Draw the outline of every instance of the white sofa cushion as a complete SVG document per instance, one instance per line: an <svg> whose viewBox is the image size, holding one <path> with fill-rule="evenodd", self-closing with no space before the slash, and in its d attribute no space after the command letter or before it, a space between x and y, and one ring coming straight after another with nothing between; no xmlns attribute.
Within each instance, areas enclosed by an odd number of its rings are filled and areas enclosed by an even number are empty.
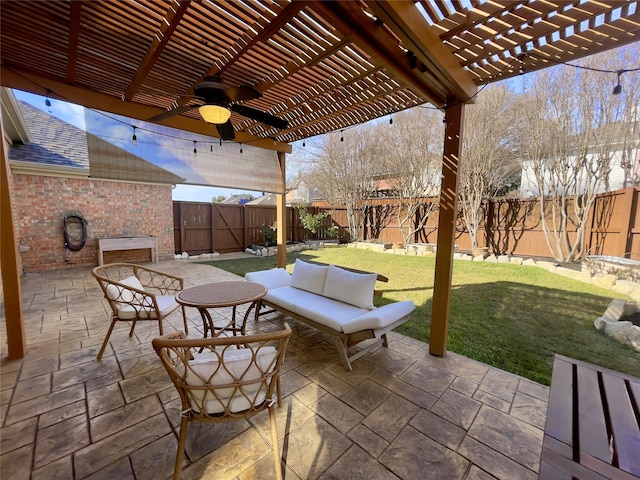
<svg viewBox="0 0 640 480"><path fill-rule="evenodd" d="M328 266L323 266L311 264L298 259L296 259L290 285L296 288L320 295L323 295L328 270Z"/></svg>
<svg viewBox="0 0 640 480"><path fill-rule="evenodd" d="M249 281L258 283L264 286L268 290L285 286L289 286L291 282L291 275L283 268L278 268L276 269L252 272L247 272L245 275L245 279Z"/></svg>
<svg viewBox="0 0 640 480"><path fill-rule="evenodd" d="M412 301L399 301L376 308L344 322L342 326L342 331L347 334L353 333L369 329L375 330L386 327L409 314L416 308Z"/></svg>
<svg viewBox="0 0 640 480"><path fill-rule="evenodd" d="M254 350L250 348L234 349L225 349L223 353L223 365L220 364L218 355L213 352L209 352L197 356L188 362L190 367L185 376L185 380L188 385L197 386L208 385L217 386L231 384L240 379L244 381L258 380L263 377L263 372L270 372L275 368L278 351L272 346L266 346L257 350L255 362L252 361ZM232 387L215 390L215 394L210 390L191 390L192 397L188 398L193 409L198 411L198 405L202 404L206 412L210 414L220 413L224 411L226 404L231 412L240 412L249 409L251 404L258 405L265 400L267 392L267 386L265 382L258 382L240 387Z"/></svg>
<svg viewBox="0 0 640 480"><path fill-rule="evenodd" d="M329 264L326 279L324 291L324 296L350 304L363 309L374 309L373 301L374 289L377 278L377 274L373 273L369 274L351 272Z"/></svg>
<svg viewBox="0 0 640 480"><path fill-rule="evenodd" d="M331 328L342 333L342 325L351 319L359 316L368 311L366 309L362 309L346 303L331 299L289 286L269 290L264 299L293 312Z"/></svg>

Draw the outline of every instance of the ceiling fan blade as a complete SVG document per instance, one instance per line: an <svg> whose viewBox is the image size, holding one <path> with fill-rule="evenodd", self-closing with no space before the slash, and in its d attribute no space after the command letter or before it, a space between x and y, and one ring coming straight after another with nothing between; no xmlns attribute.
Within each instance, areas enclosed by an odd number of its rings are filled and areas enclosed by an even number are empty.
<svg viewBox="0 0 640 480"><path fill-rule="evenodd" d="M286 129L288 126L288 122L280 118L262 111L247 106L232 104L229 108L233 111L241 115L264 124L270 126L280 129Z"/></svg>
<svg viewBox="0 0 640 480"><path fill-rule="evenodd" d="M177 115L184 113L192 109L199 107L201 105L190 105L181 107L171 110L169 110L146 120L152 122L160 121L171 117Z"/></svg>
<svg viewBox="0 0 640 480"><path fill-rule="evenodd" d="M229 119L228 121L223 124L216 124L216 128L222 140L231 140L235 139L235 134L232 123Z"/></svg>
<svg viewBox="0 0 640 480"><path fill-rule="evenodd" d="M224 89L224 94L231 102L242 101L247 101L262 97L262 93L252 87L248 85L243 85L245 86L232 87Z"/></svg>

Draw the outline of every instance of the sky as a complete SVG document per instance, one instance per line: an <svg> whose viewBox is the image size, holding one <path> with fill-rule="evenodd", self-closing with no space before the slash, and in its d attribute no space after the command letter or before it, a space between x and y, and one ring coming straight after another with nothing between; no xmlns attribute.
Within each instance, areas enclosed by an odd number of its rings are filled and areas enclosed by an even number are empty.
<svg viewBox="0 0 640 480"><path fill-rule="evenodd" d="M135 133L138 140L137 145L133 145L131 139L134 130L128 125L111 121L108 126L108 118L101 123L101 115L89 109L85 118L84 107L55 99L50 99L51 107L45 105L46 98L41 96L18 90L13 90L17 99L30 104L84 131L88 131L108 140L133 154L146 158L152 156L154 164L165 167L185 162L176 162L176 156L187 158L192 155L193 145L189 139L185 141L184 152L171 151L159 140L167 140L161 136L155 136L154 141L145 141L145 133L148 138L150 133L145 132L142 127ZM233 194L250 193L256 198L263 194L259 192L220 187L209 187L197 185L177 184L172 191L172 200L177 201L211 202L212 198L222 195L227 198ZM183 171L175 171L171 169L175 173L196 183L207 183L198 174L187 168ZM126 123L135 123L144 126L144 122L136 121L130 121ZM224 145L224 148L237 148L230 145ZM116 115L110 115L114 118L125 119ZM200 138L210 140L208 137L198 136ZM195 138L190 132L189 138ZM174 143L174 139L168 139ZM161 128L168 127L154 126ZM127 141L123 142L124 137Z"/></svg>

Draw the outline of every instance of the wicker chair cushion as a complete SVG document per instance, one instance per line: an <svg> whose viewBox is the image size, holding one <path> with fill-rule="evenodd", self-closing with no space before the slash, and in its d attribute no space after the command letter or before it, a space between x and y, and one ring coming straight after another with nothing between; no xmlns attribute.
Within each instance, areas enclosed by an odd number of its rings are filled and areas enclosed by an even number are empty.
<svg viewBox="0 0 640 480"><path fill-rule="evenodd" d="M122 300L122 302L133 302L136 293L124 287L114 284L109 284L106 288L109 298L116 301L120 304L117 300ZM131 287L142 290L144 290L142 285L137 277L131 276L117 282L118 284Z"/></svg>
<svg viewBox="0 0 640 480"><path fill-rule="evenodd" d="M351 272L329 264L323 295L330 298L361 308L371 310L375 308L373 301L375 284L377 279L377 273L366 274Z"/></svg>
<svg viewBox="0 0 640 480"><path fill-rule="evenodd" d="M203 409L206 414L223 413L227 407L230 412L237 413L247 410L254 405L260 405L266 398L268 384L262 379L265 373L271 372L275 369L278 352L272 345L258 349L253 360L254 350L249 348L226 350L222 355L223 361L220 365L219 358L220 352L210 352L203 355L198 355L190 362L184 378L187 385L199 387L207 385L206 389L187 389L188 396L191 407L194 411L200 413ZM240 381L245 382L255 381L255 383L242 384L223 388L217 388Z"/></svg>
<svg viewBox="0 0 640 480"><path fill-rule="evenodd" d="M323 295L328 270L328 266L322 266L310 264L299 259L296 259L290 285L296 288L320 295Z"/></svg>
<svg viewBox="0 0 640 480"><path fill-rule="evenodd" d="M121 319L133 319L137 318L142 319L155 319L157 316L155 309L146 307L136 308L131 305L123 304L118 310L118 317ZM164 317L180 306L175 300L175 295L166 295L164 296L156 296L156 301L162 317Z"/></svg>

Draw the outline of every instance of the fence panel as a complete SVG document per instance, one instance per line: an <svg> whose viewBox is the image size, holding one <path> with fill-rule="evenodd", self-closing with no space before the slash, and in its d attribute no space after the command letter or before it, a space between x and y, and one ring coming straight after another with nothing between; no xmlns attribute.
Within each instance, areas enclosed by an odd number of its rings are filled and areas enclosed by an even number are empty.
<svg viewBox="0 0 640 480"><path fill-rule="evenodd" d="M190 202L174 202L174 238L177 252L186 251L192 255L214 250L221 253L240 251L254 244L263 244L261 231L261 227L274 225L276 221L276 206L248 205L201 204ZM536 199L499 199L486 201L483 206L486 217L478 236L479 246L489 246L491 252L498 254L547 257L551 256L540 220L540 208ZM625 257L640 260L640 210L637 206L640 188L631 187L626 189L599 195L590 214L590 222L586 229L585 244L587 253ZM360 238L365 240L375 238L385 242L402 243L403 239L398 223L398 203L396 199L380 198L370 201L364 212ZM349 241L347 212L345 206L333 206L325 200L307 208L308 213L313 214L323 211L329 213L315 236L304 229L300 221L297 208L287 207L287 241L298 241L327 238L328 226L338 226L341 241ZM437 243L438 214L437 209L429 218L424 228L413 236L412 241L422 243ZM459 214L455 242L459 251L471 251L471 242ZM572 240L576 234L574 229L568 233Z"/></svg>

